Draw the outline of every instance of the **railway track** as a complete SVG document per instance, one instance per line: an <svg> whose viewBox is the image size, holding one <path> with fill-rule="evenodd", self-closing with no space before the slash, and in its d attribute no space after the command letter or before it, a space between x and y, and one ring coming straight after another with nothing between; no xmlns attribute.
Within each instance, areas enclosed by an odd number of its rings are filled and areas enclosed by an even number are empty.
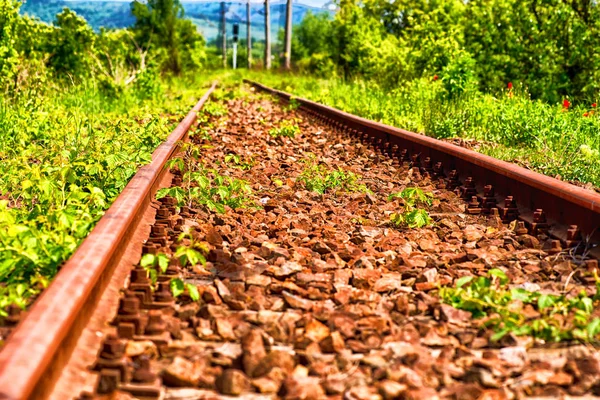
<svg viewBox="0 0 600 400"><path fill-rule="evenodd" d="M47 398L128 398L211 398L241 394L246 398L443 398L512 398L533 395L591 395L600 390L600 362L592 348L573 344L552 349L538 341L510 334L497 343L468 313L445 304L435 294L439 287L453 287L458 278L500 268L518 286L544 292L594 292L598 236L600 196L494 159L422 136L379 124L299 98L297 111L254 96L228 101L226 117L214 114L209 126L197 128L188 145L181 146L214 85L153 156L153 162L139 172L53 282L23 318L0 353L0 399ZM395 228L389 218L402 204L387 197L407 187L418 187L434 196L429 211L436 225L417 229ZM292 96L251 82L254 87L288 102ZM160 201L153 200L158 187L170 187Z"/></svg>

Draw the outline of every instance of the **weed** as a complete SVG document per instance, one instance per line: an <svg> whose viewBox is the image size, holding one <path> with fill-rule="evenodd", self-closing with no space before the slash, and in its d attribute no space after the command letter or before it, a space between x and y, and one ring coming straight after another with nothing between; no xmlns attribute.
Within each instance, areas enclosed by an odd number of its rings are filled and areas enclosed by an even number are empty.
<svg viewBox="0 0 600 400"><path fill-rule="evenodd" d="M284 107L283 108L284 111L289 113L290 112L295 111L299 108L301 104L300 103L297 99L291 97L287 105Z"/></svg>
<svg viewBox="0 0 600 400"><path fill-rule="evenodd" d="M226 106L221 103L217 102L207 102L202 109L203 112L213 117L222 117L226 115L227 115L228 110Z"/></svg>
<svg viewBox="0 0 600 400"><path fill-rule="evenodd" d="M284 137L288 137L292 138L296 136L296 135L300 133L300 129L295 120L284 120L280 123L279 127L273 128L269 130L269 135L275 138Z"/></svg>
<svg viewBox="0 0 600 400"><path fill-rule="evenodd" d="M182 232L178 238L178 242L180 243L185 240L189 243L178 246L176 251L175 256L183 267L187 266L188 264L192 266L196 265L200 263L205 266L206 262L205 256L209 253L209 246L204 242L197 241L190 232Z"/></svg>
<svg viewBox="0 0 600 400"><path fill-rule="evenodd" d="M370 192L368 188L363 184L359 184L360 176L352 172L346 171L339 167L333 170L329 170L326 166L317 162L315 156L310 156L308 160L302 161L307 165L296 181L303 183L307 190L315 192L321 195L331 191L335 192Z"/></svg>
<svg viewBox="0 0 600 400"><path fill-rule="evenodd" d="M509 279L501 269L491 269L487 277L464 276L456 281L455 287L444 287L440 289L439 295L443 302L451 305L456 308L471 312L472 317L482 319L482 326L492 328L496 332L491 339L495 342L510 333L519 336L532 336L550 342L558 342L564 340L572 340L591 341L597 339L600 332L600 318L592 318L592 314L600 299L600 281L596 275L596 294L591 298L583 291L573 297L535 292L516 287L509 287Z"/></svg>
<svg viewBox="0 0 600 400"><path fill-rule="evenodd" d="M248 196L253 192L247 181L220 175L217 170L204 168L197 160L199 152L196 146L192 148L187 146L183 158L179 157L170 161L170 167L176 167L183 172L184 187L175 186L168 188L158 189L156 196L157 200L167 196L175 198L179 206L196 204L205 206L210 210L224 213L226 206L235 209L251 206L253 202Z"/></svg>
<svg viewBox="0 0 600 400"><path fill-rule="evenodd" d="M390 218L391 222L397 226L406 226L410 228L420 228L431 224L433 221L426 210L418 207L431 206L433 199L433 194L429 192L424 192L421 188L405 188L402 192L391 194L388 198L388 200L399 198L403 200L405 209L403 213L393 213Z"/></svg>
<svg viewBox="0 0 600 400"><path fill-rule="evenodd" d="M233 167L238 168L242 170L249 170L253 167L255 163L253 159L252 158L248 161L244 161L239 155L233 154L229 154L225 156L225 163L231 164Z"/></svg>
<svg viewBox="0 0 600 400"><path fill-rule="evenodd" d="M158 277L158 273L157 269L163 274L166 272L170 261L170 257L166 254L162 253L152 254L148 253L143 255L140 261L140 266L144 268L147 272L153 284L155 284Z"/></svg>

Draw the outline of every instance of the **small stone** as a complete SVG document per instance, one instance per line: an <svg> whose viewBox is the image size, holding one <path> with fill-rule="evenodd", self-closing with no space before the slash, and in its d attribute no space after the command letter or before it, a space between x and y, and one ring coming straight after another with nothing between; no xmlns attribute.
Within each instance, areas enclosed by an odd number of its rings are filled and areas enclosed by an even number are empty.
<svg viewBox="0 0 600 400"><path fill-rule="evenodd" d="M376 388L372 387L364 386L354 386L344 393L344 400L381 400L382 396L378 393Z"/></svg>
<svg viewBox="0 0 600 400"><path fill-rule="evenodd" d="M266 270L274 276L278 278L284 278L294 274L298 272L302 271L303 267L296 262L292 261L286 261L280 266L274 265L268 266L270 267Z"/></svg>
<svg viewBox="0 0 600 400"><path fill-rule="evenodd" d="M377 280L373 286L373 291L380 293L385 292L406 291L411 289L402 285L401 277L383 277Z"/></svg>
<svg viewBox="0 0 600 400"><path fill-rule="evenodd" d="M464 230L465 239L469 242L473 241L477 241L483 237L483 232L476 227L472 225L468 225Z"/></svg>
<svg viewBox="0 0 600 400"><path fill-rule="evenodd" d="M326 397L325 393L320 384L320 379L317 377L308 376L304 377L291 376L286 379L283 384L283 390L285 394L283 398L286 399L295 400L299 399L314 400L325 399Z"/></svg>
<svg viewBox="0 0 600 400"><path fill-rule="evenodd" d="M309 339L314 342L319 342L329 336L331 330L327 326L318 321L314 319L306 324L305 329L305 336Z"/></svg>
<svg viewBox="0 0 600 400"><path fill-rule="evenodd" d="M236 340L236 336L233 330L233 327L231 323L228 319L217 319L216 322L217 333L223 338L223 340L229 341L233 341Z"/></svg>
<svg viewBox="0 0 600 400"><path fill-rule="evenodd" d="M255 329L251 329L241 340L243 354L242 363L245 371L248 376L252 376L256 367L262 359L266 356L266 352L262 336L259 330Z"/></svg>
<svg viewBox="0 0 600 400"><path fill-rule="evenodd" d="M221 280L217 279L215 279L214 284L220 297L223 298L230 296L231 296L231 292L230 291Z"/></svg>
<svg viewBox="0 0 600 400"><path fill-rule="evenodd" d="M168 386L181 387L192 386L196 386L203 373L201 365L190 361L182 357L177 356L173 360L171 364L163 371L162 375L163 383Z"/></svg>
<svg viewBox="0 0 600 400"><path fill-rule="evenodd" d="M256 388L258 392L265 394L273 394L278 392L281 386L281 383L267 377L263 377L252 380L252 385Z"/></svg>
<svg viewBox="0 0 600 400"><path fill-rule="evenodd" d="M304 299L300 297L286 291L282 291L282 295L287 304L291 307L295 309L300 309L308 311L312 308L313 304L311 300Z"/></svg>
<svg viewBox="0 0 600 400"><path fill-rule="evenodd" d="M125 351L125 355L129 357L136 357L142 355L147 355L151 357L157 356L158 354L157 346L152 341L146 340L142 341L128 340Z"/></svg>
<svg viewBox="0 0 600 400"><path fill-rule="evenodd" d="M239 370L235 369L226 369L222 374L216 381L216 386L220 393L227 395L232 395L237 396L244 392L249 390L250 386L249 380L243 372Z"/></svg>
<svg viewBox="0 0 600 400"><path fill-rule="evenodd" d="M261 377L268 374L271 370L275 368L279 368L291 374L295 366L295 361L293 356L289 352L281 350L272 350L268 355L261 359L256 367L253 372L253 377Z"/></svg>
<svg viewBox="0 0 600 400"><path fill-rule="evenodd" d="M354 262L353 267L359 269L366 269L373 270L374 268L373 264L367 257L363 256Z"/></svg>
<svg viewBox="0 0 600 400"><path fill-rule="evenodd" d="M472 317L471 313L467 311L461 310L453 307L447 304L440 304L440 308L443 319L448 322L456 325L463 326L467 324L471 321Z"/></svg>
<svg viewBox="0 0 600 400"><path fill-rule="evenodd" d="M437 248L436 247L433 241L428 239L423 239L419 241L419 246L421 250L426 252L435 250Z"/></svg>
<svg viewBox="0 0 600 400"><path fill-rule="evenodd" d="M331 253L331 248L324 243L319 241L318 243L317 241L313 247L313 250L318 253L324 255L322 254L326 254Z"/></svg>
<svg viewBox="0 0 600 400"><path fill-rule="evenodd" d="M344 392L346 388L347 375L343 374L333 374L335 375L330 375L326 377L323 386L327 394L333 395L340 394Z"/></svg>
<svg viewBox="0 0 600 400"><path fill-rule="evenodd" d="M362 289L370 289L381 277L381 271L373 269L355 269L353 272L353 276L352 283L355 288Z"/></svg>
<svg viewBox="0 0 600 400"><path fill-rule="evenodd" d="M407 385L398 383L394 381L385 379L387 380L380 381L378 385L379 394L383 397L384 400L389 400L398 399L408 389Z"/></svg>
<svg viewBox="0 0 600 400"><path fill-rule="evenodd" d="M382 233L381 229L375 227L367 226L360 226L359 230L359 234L364 237L367 237L374 238L378 236Z"/></svg>
<svg viewBox="0 0 600 400"><path fill-rule="evenodd" d="M406 384L409 388L416 389L423 387L423 382L421 377L418 373L411 369L407 367L400 365L394 365L387 368L387 375L388 379L401 383Z"/></svg>
<svg viewBox="0 0 600 400"><path fill-rule="evenodd" d="M323 352L328 353L340 353L345 349L345 345L344 340L342 336L338 331L334 331L328 336L320 342L320 346Z"/></svg>

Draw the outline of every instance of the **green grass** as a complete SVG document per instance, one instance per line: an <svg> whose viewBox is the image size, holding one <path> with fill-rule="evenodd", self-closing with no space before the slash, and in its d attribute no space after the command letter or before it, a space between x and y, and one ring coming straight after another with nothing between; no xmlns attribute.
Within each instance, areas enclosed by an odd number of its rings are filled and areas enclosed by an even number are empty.
<svg viewBox="0 0 600 400"><path fill-rule="evenodd" d="M476 141L478 151L506 161L515 162L549 176L560 176L562 180L578 181L600 187L600 115L591 104L574 104L567 110L560 104L550 104L531 100L525 90L516 88L497 97L477 92L469 92L456 99L448 99L440 81L418 80L406 83L391 91L381 89L376 85L360 80L350 82L337 79L321 79L305 76L294 76L253 72L245 76L267 85L370 119L437 138L462 138Z"/></svg>
<svg viewBox="0 0 600 400"><path fill-rule="evenodd" d="M163 93L153 99L142 100L143 96L131 89L114 96L108 95L92 85L63 88L31 88L12 98L0 97L0 317L11 303L25 308L32 297L46 286L94 226L140 166L151 162L151 153L191 108L205 90L196 78L193 83L180 79L163 84Z"/></svg>

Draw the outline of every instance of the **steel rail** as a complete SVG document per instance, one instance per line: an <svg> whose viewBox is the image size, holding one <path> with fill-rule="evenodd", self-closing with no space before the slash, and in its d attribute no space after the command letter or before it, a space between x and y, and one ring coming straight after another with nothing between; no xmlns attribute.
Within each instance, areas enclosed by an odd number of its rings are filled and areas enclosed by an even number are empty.
<svg viewBox="0 0 600 400"><path fill-rule="evenodd" d="M420 161L429 156L433 163L441 162L445 173L455 170L461 180L471 177L479 194L481 194L485 185L493 185L496 201L501 205L508 196L513 196L519 213L519 219L530 225L534 219L534 210L542 209L550 226L550 235L564 242L577 243L583 248L587 247L596 258L599 254L600 232L600 194L538 173L504 161L430 137L376 122L275 89L250 80L244 81L259 90L276 96L288 102L292 99L300 104L300 109L324 119L326 123L350 129L358 134L366 134L371 141L380 141L408 150L408 154L419 155ZM578 229L581 235L572 236ZM505 209L499 204L499 211Z"/></svg>
<svg viewBox="0 0 600 400"><path fill-rule="evenodd" d="M41 399L47 397L56 379L69 356L96 303L109 281L113 271L129 242L130 237L145 210L149 205L167 168L166 163L178 149L180 144L197 118L197 113L208 99L217 85L216 81L169 136L152 154L152 162L139 170L72 256L61 269L49 287L44 291L9 337L6 344L0 352L0 399L20 400L25 399Z"/></svg>

